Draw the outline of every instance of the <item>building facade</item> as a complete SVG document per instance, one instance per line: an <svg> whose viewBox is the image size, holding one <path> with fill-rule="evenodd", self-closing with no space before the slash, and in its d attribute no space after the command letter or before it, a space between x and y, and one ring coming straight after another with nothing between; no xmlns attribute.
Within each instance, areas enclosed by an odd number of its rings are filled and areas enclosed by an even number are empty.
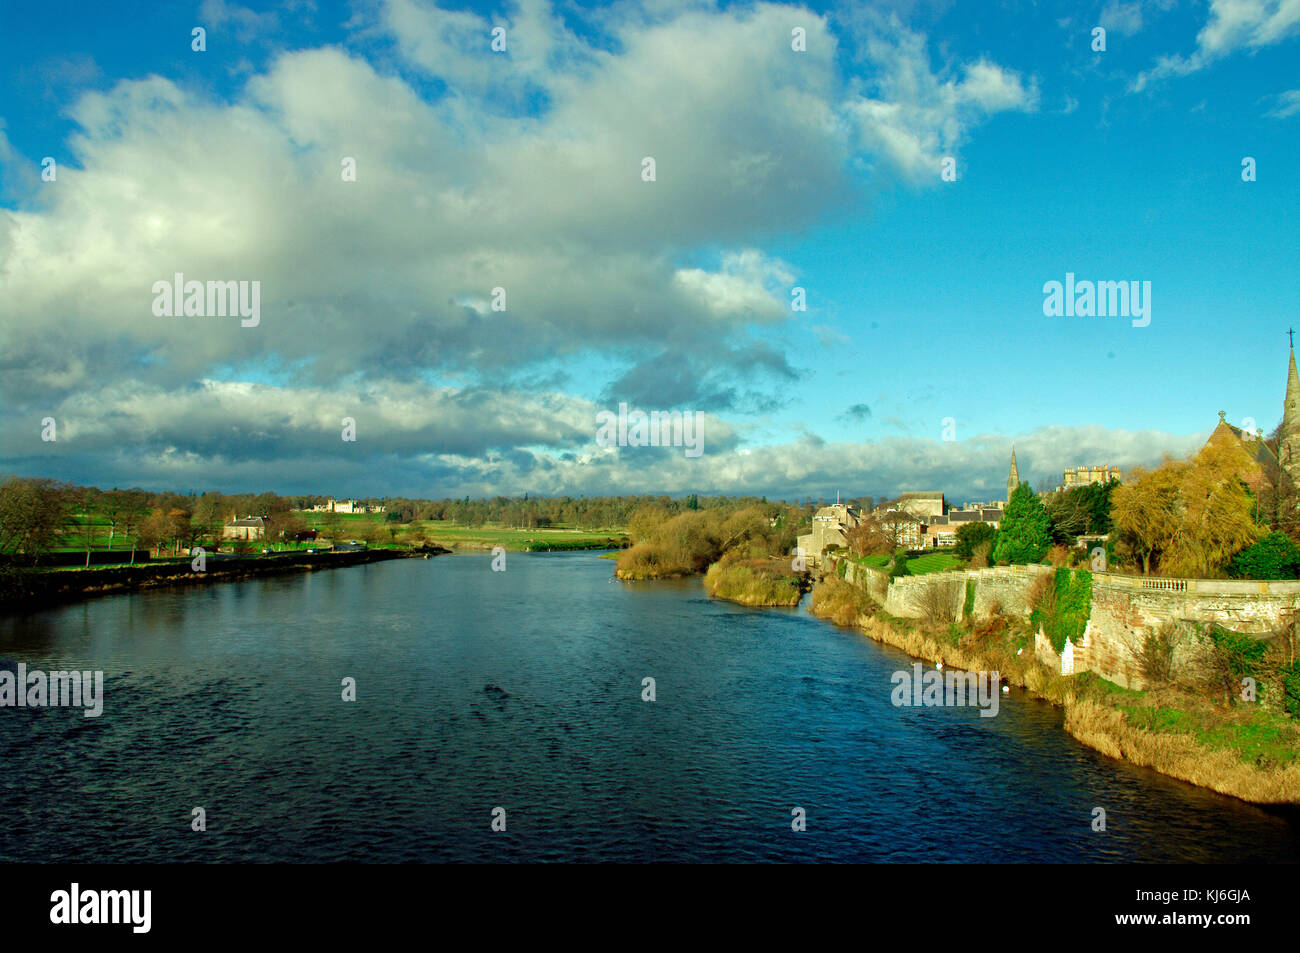
<svg viewBox="0 0 1300 953"><path fill-rule="evenodd" d="M234 540L260 540L265 538L268 525L268 520L264 517L244 517L246 518L232 520L225 523L222 532L222 538Z"/></svg>
<svg viewBox="0 0 1300 953"><path fill-rule="evenodd" d="M1067 468L1063 473L1063 481L1062 488L1067 490L1077 486L1108 482L1121 479L1121 472L1119 467L1106 465L1096 466L1079 466Z"/></svg>

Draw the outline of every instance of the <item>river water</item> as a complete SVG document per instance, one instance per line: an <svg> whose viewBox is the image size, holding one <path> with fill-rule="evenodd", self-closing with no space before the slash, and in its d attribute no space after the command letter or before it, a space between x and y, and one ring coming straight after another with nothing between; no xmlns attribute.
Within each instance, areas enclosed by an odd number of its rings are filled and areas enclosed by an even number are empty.
<svg viewBox="0 0 1300 953"><path fill-rule="evenodd" d="M0 708L0 860L105 862L540 861L1252 862L1297 860L1300 846L1293 820L1101 756L1064 735L1059 711L1014 689L991 719L972 708L894 708L891 673L912 666L908 656L795 610L751 610L705 598L699 579L630 585L612 581L612 563L589 553L509 554L505 572L493 572L491 556L459 555L107 598L0 619L0 656L35 669L104 671L104 712L96 719L70 708ZM341 700L344 678L356 679L356 701ZM645 677L655 678L656 701L641 700ZM795 807L806 811L806 831L791 830ZM1106 811L1106 831L1091 829L1096 806ZM190 829L197 807L205 812L207 831ZM494 808L504 808L505 831L492 830Z"/></svg>

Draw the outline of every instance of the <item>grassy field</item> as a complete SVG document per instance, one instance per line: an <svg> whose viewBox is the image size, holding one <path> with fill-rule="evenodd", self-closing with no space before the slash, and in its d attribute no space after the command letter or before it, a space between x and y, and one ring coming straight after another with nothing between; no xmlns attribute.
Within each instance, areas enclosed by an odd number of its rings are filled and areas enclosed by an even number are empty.
<svg viewBox="0 0 1300 953"><path fill-rule="evenodd" d="M404 547L426 541L452 549L491 549L499 545L510 551L586 550L617 549L626 544L624 529L618 527L596 530L562 526L522 529L491 524L473 527L442 521L419 521L408 524L388 523L384 514L328 514L317 512L296 513L305 524L327 538L330 524L337 525L338 540L366 540L372 548ZM60 553L85 552L88 535L94 552L122 551L124 559L131 549L132 539L118 525L110 548L109 537L112 527L106 519L93 513L88 517L77 515L72 518L59 546L50 551ZM321 548L318 542L297 543L268 540L253 542L251 549L256 553L264 547L278 553Z"/></svg>
<svg viewBox="0 0 1300 953"><path fill-rule="evenodd" d="M122 526L118 525L115 532L109 521L93 513L88 518L79 514L72 516L61 539L61 545L53 548L51 552L84 552L86 548L87 536L89 534L92 550L97 551L123 550L129 552L132 540L122 532ZM114 533L110 547L109 541L110 533Z"/></svg>
<svg viewBox="0 0 1300 953"><path fill-rule="evenodd" d="M520 529L496 526L469 527L453 525L445 521L423 521L411 524L415 532L425 534L431 541L450 548L478 548L489 549L499 545L510 551L577 550L619 548L625 539L623 530L614 528L598 531L559 527L550 527L543 529Z"/></svg>

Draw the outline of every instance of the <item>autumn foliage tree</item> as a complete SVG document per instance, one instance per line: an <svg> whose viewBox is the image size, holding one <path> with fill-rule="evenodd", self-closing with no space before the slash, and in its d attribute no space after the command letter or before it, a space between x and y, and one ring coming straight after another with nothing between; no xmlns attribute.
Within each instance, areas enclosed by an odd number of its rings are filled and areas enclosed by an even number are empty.
<svg viewBox="0 0 1300 953"><path fill-rule="evenodd" d="M1234 555L1257 540L1264 531L1255 518L1257 507L1253 493L1240 478L1242 463L1238 448L1225 443L1208 445L1189 462L1168 459L1154 471L1135 470L1132 481L1114 490L1112 513L1116 534L1141 563L1144 573L1155 571L1168 575L1218 577Z"/></svg>
<svg viewBox="0 0 1300 953"><path fill-rule="evenodd" d="M1130 476L1130 481L1115 490L1112 502L1112 516L1117 537L1141 564L1143 573L1149 573L1173 545L1181 519L1180 487L1187 463L1166 458L1161 466L1153 471L1135 467Z"/></svg>
<svg viewBox="0 0 1300 953"><path fill-rule="evenodd" d="M1235 554L1253 543L1263 535L1263 529L1255 519L1256 503L1254 495L1240 478L1239 447L1224 443L1206 445L1185 473L1181 486L1182 518L1179 531L1165 558L1165 572L1172 575L1204 577L1222 576L1226 566Z"/></svg>

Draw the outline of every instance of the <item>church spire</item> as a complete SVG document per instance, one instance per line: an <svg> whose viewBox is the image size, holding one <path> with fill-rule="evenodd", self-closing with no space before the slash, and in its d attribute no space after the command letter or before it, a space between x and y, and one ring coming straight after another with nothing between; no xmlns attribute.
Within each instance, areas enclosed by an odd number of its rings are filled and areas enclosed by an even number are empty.
<svg viewBox="0 0 1300 953"><path fill-rule="evenodd" d="M1297 371L1293 342L1290 351L1288 374L1282 421L1279 436L1278 457L1283 466L1294 479L1300 480L1300 375ZM1288 335L1294 333L1289 329Z"/></svg>
<svg viewBox="0 0 1300 953"><path fill-rule="evenodd" d="M1020 484L1017 463L1013 444L1012 449L1010 466L1007 484L1007 500L1009 502L1014 491ZM1298 382L1298 388L1300 388L1300 382ZM1300 389L1297 394L1300 395Z"/></svg>

